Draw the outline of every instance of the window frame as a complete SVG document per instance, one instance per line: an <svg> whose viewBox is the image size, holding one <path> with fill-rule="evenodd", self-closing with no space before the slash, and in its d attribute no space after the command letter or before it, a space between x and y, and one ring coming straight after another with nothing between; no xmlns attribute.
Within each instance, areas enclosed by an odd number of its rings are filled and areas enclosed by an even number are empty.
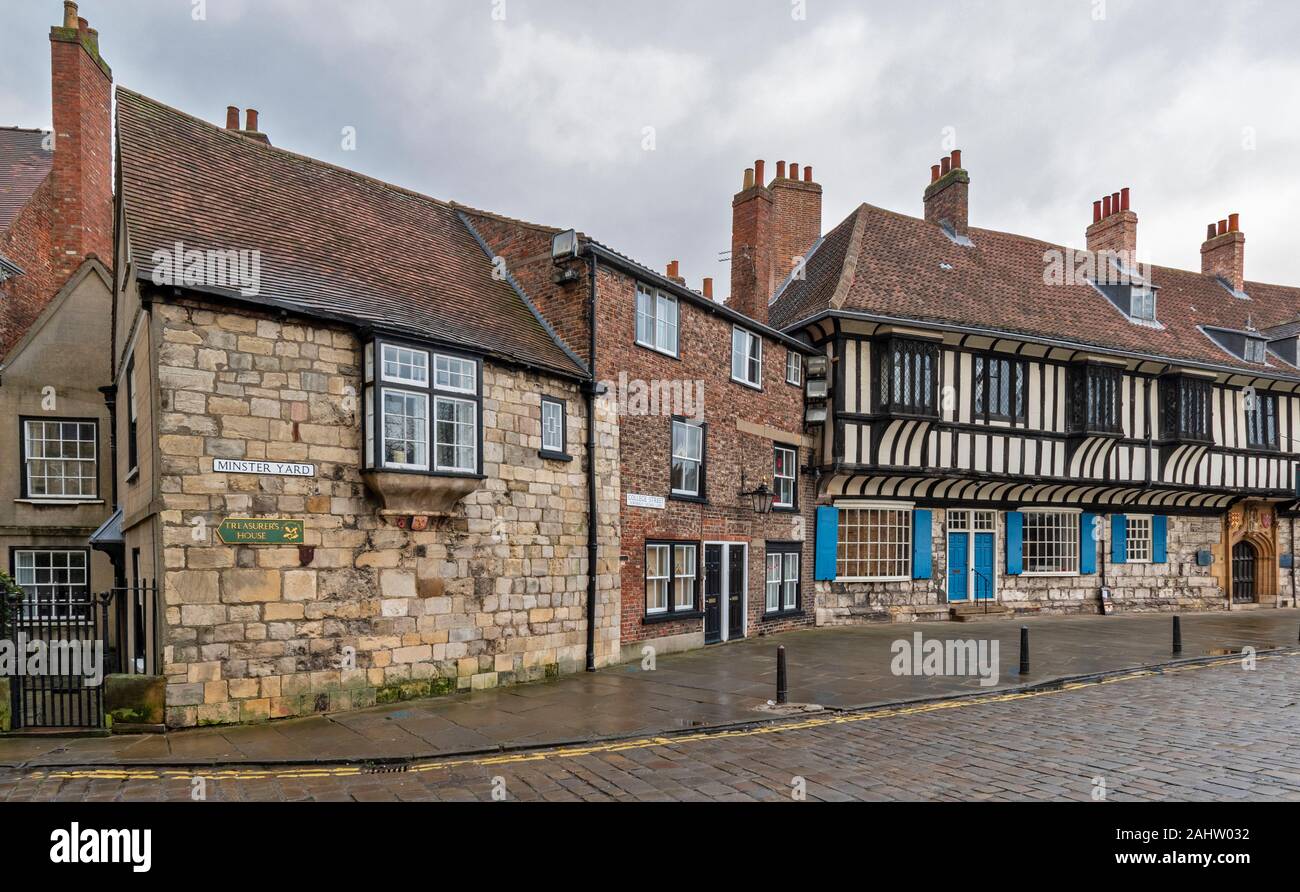
<svg viewBox="0 0 1300 892"><path fill-rule="evenodd" d="M127 449L128 465L126 478L127 482L133 482L138 478L139 470L138 425L139 425L138 410L136 403L137 395L137 387L135 379L135 359L133 351L125 368L125 381L127 396Z"/></svg>
<svg viewBox="0 0 1300 892"><path fill-rule="evenodd" d="M1124 432L1124 384L1126 368L1087 361L1070 366L1070 388L1071 404L1069 421L1071 434L1121 436ZM1109 390L1108 405L1102 405L1105 390ZM1101 417L1101 408L1107 409L1106 417Z"/></svg>
<svg viewBox="0 0 1300 892"><path fill-rule="evenodd" d="M366 343L364 349L363 390L364 468L379 473L412 474L441 477L483 478L483 378L486 362L478 355L425 343L377 335ZM389 393L420 397L424 402L426 412L423 427L424 463L397 464L387 461L385 421L388 415L385 396ZM440 464L438 456L439 434L438 408L442 402L470 406L474 431L468 442L454 444L457 449L471 449L473 457L470 465L462 467ZM387 346L428 353L427 384L396 383L384 378L384 351ZM440 386L437 382L437 366L440 358L470 363L474 377L474 391L452 384ZM459 427L459 420L450 423Z"/></svg>
<svg viewBox="0 0 1300 892"><path fill-rule="evenodd" d="M1163 377L1160 381L1163 416L1161 426L1164 439L1175 441L1210 444L1214 442L1213 418L1214 384L1212 380L1184 375L1171 375ZM1201 425L1193 430L1193 423Z"/></svg>
<svg viewBox="0 0 1300 892"><path fill-rule="evenodd" d="M840 502L835 504L838 509L836 569L836 582L906 582L912 580L912 541L915 506L910 503L867 502ZM871 563L873 559L859 557L851 559L842 556L842 550L848 545L855 545L860 549L869 545L860 535L856 542L850 543L844 537L845 523L850 515L871 511L901 515L902 523L892 523L892 528L902 531L898 542L876 541L875 546L894 546L898 553L891 558L877 558L874 563L883 564L889 561L897 562L901 560L902 573L894 575L848 575L843 568L854 564L863 565ZM860 523L853 525L859 529L870 529L866 525Z"/></svg>
<svg viewBox="0 0 1300 892"><path fill-rule="evenodd" d="M1153 515L1125 515L1125 549L1126 563L1148 564L1152 563L1153 549ZM1135 553L1134 549L1135 542L1144 547L1145 557ZM1144 532L1137 536L1133 535L1138 528L1142 528Z"/></svg>
<svg viewBox="0 0 1300 892"><path fill-rule="evenodd" d="M1245 416L1246 439L1248 448L1264 451L1279 451L1281 439L1278 424L1278 416L1279 402L1276 394L1269 392L1260 392L1256 390L1253 397L1255 404L1254 408L1244 408ZM1261 411L1266 405L1269 409L1266 414Z"/></svg>
<svg viewBox="0 0 1300 892"><path fill-rule="evenodd" d="M84 617L73 617L74 607L78 605L70 597L66 602L69 612L67 617L55 617L52 613L47 617L42 617L38 611L34 613L27 608L29 603L38 608L44 603L54 607L59 603L55 601L42 602L39 598L34 602L29 602L24 586L24 596L19 609L25 618L50 618L67 622L73 624L92 623L91 606L94 600L92 594L91 577L93 566L93 556L90 548L77 546L36 546L16 545L9 548L9 575L17 584L18 576L18 557L20 553L45 554L63 553L81 555L83 560L85 604L86 611Z"/></svg>
<svg viewBox="0 0 1300 892"><path fill-rule="evenodd" d="M681 501L705 502L707 498L707 445L708 423L698 422L683 416L673 415L670 420L669 453L669 494L671 499ZM697 428L700 432L700 456L698 460L683 456L683 461L698 461L697 491L693 493L684 490L680 491L673 484L673 472L677 457L675 450L675 430L679 426Z"/></svg>
<svg viewBox="0 0 1300 892"><path fill-rule="evenodd" d="M1027 577L1081 577L1081 536L1082 510L1073 509L1030 507L1019 510L1022 517L1021 540L1021 575ZM1029 560L1026 550L1031 526L1030 518L1037 515L1073 518L1073 523L1063 528L1072 531L1072 535L1065 539L1051 543L1052 547L1064 546L1063 551L1073 557L1073 570L1028 570Z"/></svg>
<svg viewBox="0 0 1300 892"><path fill-rule="evenodd" d="M939 342L907 337L891 337L875 344L877 383L873 397L878 414L891 416L938 419L940 415L939 389L942 376L943 350ZM905 355L908 360L907 376L911 379L913 371L919 373L923 360L928 360L928 373L923 400L917 398L918 389L907 402L900 401L900 395L906 381L896 374L900 357Z"/></svg>
<svg viewBox="0 0 1300 892"><path fill-rule="evenodd" d="M731 355L731 381L758 391L762 391L764 346L762 336L740 325L733 325ZM747 377L742 378L736 375L737 348L737 335L745 338L746 351L743 360L746 371L753 370L756 375L756 380L751 380ZM756 349L756 353L750 351Z"/></svg>
<svg viewBox="0 0 1300 892"><path fill-rule="evenodd" d="M57 416L19 416L19 451L20 501L41 504L55 505L94 504L102 503L100 469L99 420L94 418L77 418ZM28 425L32 423L44 423L90 425L92 429L91 443L94 449L94 455L90 460L95 491L93 495L34 495L31 490L29 461L46 459L33 459L28 453ZM60 461L84 462L88 460L78 459L54 459Z"/></svg>
<svg viewBox="0 0 1300 892"><path fill-rule="evenodd" d="M540 402L541 408L540 421L541 447L538 454L544 459L562 461L572 461L572 456L567 452L568 435L567 400L556 397L543 396ZM551 449L546 446L546 413L548 405L557 407L560 413L560 440L559 449Z"/></svg>
<svg viewBox="0 0 1300 892"><path fill-rule="evenodd" d="M762 619L766 619L802 613L803 595L802 579L803 567L802 542L769 541L765 545L763 584L764 610ZM772 584L771 567L774 557L779 564L779 583L777 591L777 603L775 609L771 606L770 589ZM792 579L789 574L789 560L794 557L794 575ZM793 598L789 596L793 582Z"/></svg>
<svg viewBox="0 0 1300 892"><path fill-rule="evenodd" d="M1025 422L1028 415L1027 398L1028 377L1027 364L1024 359L1004 356L994 353L975 353L972 362L972 417L987 422L996 421L1014 424ZM993 392L993 365L999 366L998 382L1002 380L1001 370L1005 369L1009 382L1007 393L1009 405L1007 413L1001 412L1002 405L999 397L997 411L993 407L993 400L989 399Z"/></svg>
<svg viewBox="0 0 1300 892"><path fill-rule="evenodd" d="M703 577L701 542L693 540L646 539L643 545L643 622L659 622L697 618L702 615L700 600ZM667 577L652 577L666 580L665 607L652 610L649 602L650 564L649 555L652 549L667 549ZM692 552L694 556L694 574L693 580L690 606L678 605L677 581L688 577L677 574L677 557L679 550Z"/></svg>
<svg viewBox="0 0 1300 892"><path fill-rule="evenodd" d="M786 383L796 387L802 388L803 384L804 372L803 354L796 350L791 349L787 352L786 375Z"/></svg>
<svg viewBox="0 0 1300 892"><path fill-rule="evenodd" d="M660 290L637 282L634 303L634 343L639 346L673 358L680 358L681 306L677 298ZM673 342L671 350L658 343L661 321L660 308L671 305L673 309ZM652 340L646 341L641 336L641 300L643 296L651 300L651 332Z"/></svg>
<svg viewBox="0 0 1300 892"><path fill-rule="evenodd" d="M419 389L426 389L430 381L430 377L433 373L432 365L433 359L430 350L411 347L393 342L381 342L381 347L379 351L379 376L383 383ZM415 356L423 356L425 377L423 381L410 378L388 376L387 367L388 361L385 355L389 349L397 351L404 351ZM402 365L399 359L397 365ZM412 368L417 367L412 364Z"/></svg>
<svg viewBox="0 0 1300 892"><path fill-rule="evenodd" d="M797 446L778 442L773 444L773 468L772 473L773 487L773 511L792 512L798 511L799 498L799 451ZM791 457L793 476L778 476L777 458L781 452L789 453ZM787 503L780 501L780 488L778 484L778 480L790 480L790 499Z"/></svg>

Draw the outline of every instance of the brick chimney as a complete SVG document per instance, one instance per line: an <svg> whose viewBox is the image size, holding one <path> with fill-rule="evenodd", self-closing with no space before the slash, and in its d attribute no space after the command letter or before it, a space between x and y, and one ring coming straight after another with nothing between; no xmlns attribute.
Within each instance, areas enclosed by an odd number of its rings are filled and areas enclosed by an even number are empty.
<svg viewBox="0 0 1300 892"><path fill-rule="evenodd" d="M931 181L924 194L924 217L927 222L948 225L956 236L965 237L968 232L969 173L962 167L961 150L955 150L931 168Z"/></svg>
<svg viewBox="0 0 1300 892"><path fill-rule="evenodd" d="M259 111L250 108L246 110L246 126L241 129L240 124L240 109L235 106L227 106L226 129L231 130L269 145L271 144L268 136L259 130Z"/></svg>
<svg viewBox="0 0 1300 892"><path fill-rule="evenodd" d="M666 271L666 277L678 284L684 286L686 283L686 279L680 275L680 261L674 260L668 263Z"/></svg>
<svg viewBox="0 0 1300 892"><path fill-rule="evenodd" d="M731 264L731 292L727 303L731 308L763 323L768 320L768 301L775 288L773 220L775 201L772 191L765 186L765 162L759 159L752 168L745 171L743 188L733 199L733 220Z"/></svg>
<svg viewBox="0 0 1300 892"><path fill-rule="evenodd" d="M769 186L773 199L773 243L774 287L779 287L796 266L798 258L804 257L822 234L822 187L812 180L812 166L804 167L801 179L799 163L791 161L788 166L788 176L781 176L783 164L778 164L778 176Z"/></svg>
<svg viewBox="0 0 1300 892"><path fill-rule="evenodd" d="M1244 293L1244 259L1245 235L1240 231L1239 214L1233 213L1225 220L1220 220L1217 224L1211 223L1207 228L1207 237L1201 248L1203 274L1218 276L1238 294Z"/></svg>
<svg viewBox="0 0 1300 892"><path fill-rule="evenodd" d="M107 263L112 261L113 206L111 147L111 70L99 53L97 32L78 16L77 4L65 1L63 25L51 28L53 123L55 132L52 177L57 204L52 229L52 263L59 288L89 255L94 253Z"/></svg>
<svg viewBox="0 0 1300 892"><path fill-rule="evenodd" d="M1125 264L1131 267L1136 265L1136 250L1138 217L1130 208L1130 189L1126 187L1119 191L1095 201L1093 205L1093 221L1086 231L1087 250L1094 253L1111 252L1118 254Z"/></svg>

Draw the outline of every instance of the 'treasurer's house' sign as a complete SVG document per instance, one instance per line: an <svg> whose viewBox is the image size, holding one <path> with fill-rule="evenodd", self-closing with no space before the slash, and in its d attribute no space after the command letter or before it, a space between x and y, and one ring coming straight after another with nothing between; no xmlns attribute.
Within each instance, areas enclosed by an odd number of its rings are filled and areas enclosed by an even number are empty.
<svg viewBox="0 0 1300 892"><path fill-rule="evenodd" d="M216 532L223 543L229 545L302 545L304 540L304 521L298 520L264 519L245 519L231 518L223 521Z"/></svg>
<svg viewBox="0 0 1300 892"><path fill-rule="evenodd" d="M316 466L312 464L279 462L217 459L214 463L214 472L219 473L305 477L316 477Z"/></svg>

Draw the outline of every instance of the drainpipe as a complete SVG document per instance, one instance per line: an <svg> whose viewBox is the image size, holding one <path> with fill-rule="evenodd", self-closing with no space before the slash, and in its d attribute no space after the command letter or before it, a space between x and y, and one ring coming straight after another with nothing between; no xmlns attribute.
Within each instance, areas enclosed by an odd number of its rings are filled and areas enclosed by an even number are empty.
<svg viewBox="0 0 1300 892"><path fill-rule="evenodd" d="M1293 608L1300 606L1300 599L1297 598L1296 583L1296 547L1295 528L1297 519L1297 515L1293 513L1290 519L1290 539L1291 545L1290 549L1292 561L1291 570L1290 570L1292 590L1291 591L1291 604Z"/></svg>
<svg viewBox="0 0 1300 892"><path fill-rule="evenodd" d="M595 637L598 578L597 574L599 545L596 455L596 400L598 395L596 351L597 291L598 258L588 245L589 285L588 323L589 327L589 378L584 385L587 426L586 455L587 459L588 531L588 566L586 628L586 671L595 672Z"/></svg>

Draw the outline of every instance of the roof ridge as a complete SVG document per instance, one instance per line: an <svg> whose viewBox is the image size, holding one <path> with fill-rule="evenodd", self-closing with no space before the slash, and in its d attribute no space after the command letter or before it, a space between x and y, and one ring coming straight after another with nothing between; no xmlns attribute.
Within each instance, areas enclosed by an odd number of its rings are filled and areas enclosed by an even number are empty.
<svg viewBox="0 0 1300 892"><path fill-rule="evenodd" d="M15 125L0 125L0 131L19 132L37 134L47 134L51 131L43 128L28 128Z"/></svg>
<svg viewBox="0 0 1300 892"><path fill-rule="evenodd" d="M868 206L864 203L853 212L854 222L849 243L846 248L844 260L841 267L840 278L830 300L830 306L837 310L844 306L856 274L857 258L860 251L865 230L866 215L862 212Z"/></svg>

